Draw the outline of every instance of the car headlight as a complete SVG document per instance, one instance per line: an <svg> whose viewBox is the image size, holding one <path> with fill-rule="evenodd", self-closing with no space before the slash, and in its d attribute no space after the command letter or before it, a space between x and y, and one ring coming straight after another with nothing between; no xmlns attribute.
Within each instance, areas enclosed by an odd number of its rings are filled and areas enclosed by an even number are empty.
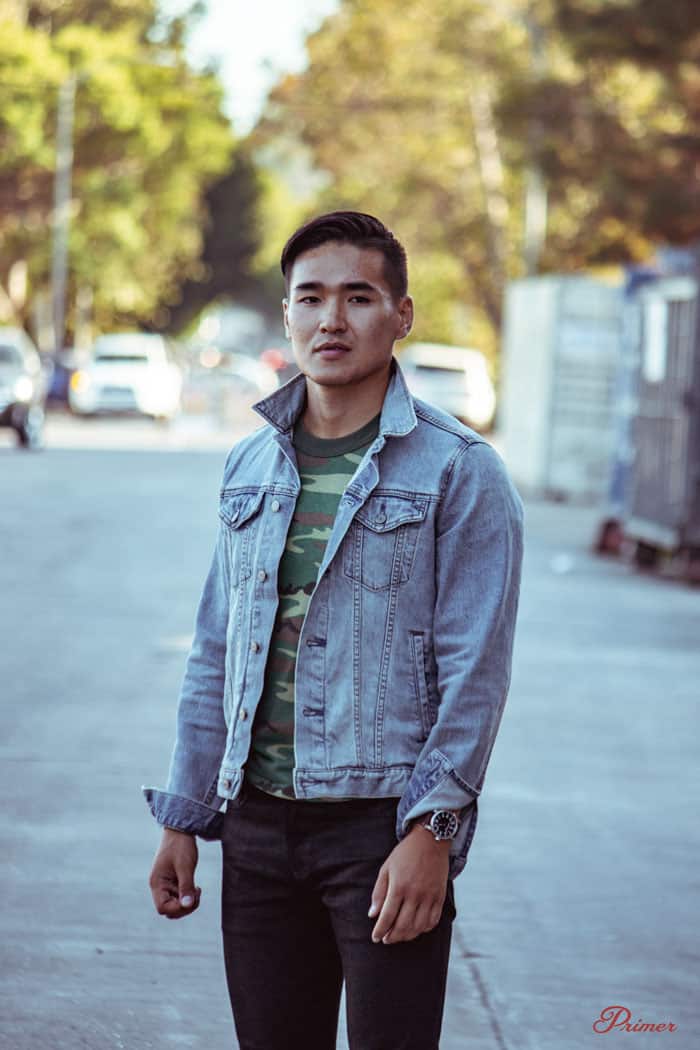
<svg viewBox="0 0 700 1050"><path fill-rule="evenodd" d="M14 395L18 401L27 402L31 400L33 392L33 384L31 378L28 376L21 376L15 381L14 388Z"/></svg>
<svg viewBox="0 0 700 1050"><path fill-rule="evenodd" d="M90 380L89 376L86 372L78 370L71 375L70 382L70 386L72 390L78 393L83 392L89 388L90 384Z"/></svg>

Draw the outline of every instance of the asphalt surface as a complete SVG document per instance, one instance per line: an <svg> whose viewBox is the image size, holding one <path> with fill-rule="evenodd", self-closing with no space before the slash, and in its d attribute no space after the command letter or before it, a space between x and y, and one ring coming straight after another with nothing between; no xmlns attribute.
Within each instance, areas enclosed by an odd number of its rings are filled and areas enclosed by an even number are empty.
<svg viewBox="0 0 700 1050"><path fill-rule="evenodd" d="M202 843L199 881L204 889L202 906L193 918L172 924L153 913L146 879L159 834L139 793L142 782L163 782L172 738L174 706L216 523L216 498L226 448L235 435L184 423L168 434L149 424L57 421L49 426L49 449L39 454L17 452L4 434L0 443L0 712L0 855L2 866L0 1046L15 1050L228 1050L235 1047L218 934L218 846ZM658 580L588 554L598 515L588 508L530 502L527 508L527 556L512 689L480 803L479 827L467 867L456 883L457 909L442 1050L576 1050L592 1047L700 1047L697 709L700 698L700 590ZM595 1033L592 1026L602 1009L612 1004L628 1007L632 1022L674 1023L676 1031Z"/></svg>

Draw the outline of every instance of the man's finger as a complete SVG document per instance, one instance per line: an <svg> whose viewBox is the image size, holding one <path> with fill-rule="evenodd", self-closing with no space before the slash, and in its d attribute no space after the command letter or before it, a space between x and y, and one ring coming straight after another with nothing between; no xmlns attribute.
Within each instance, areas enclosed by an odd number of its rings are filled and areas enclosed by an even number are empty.
<svg viewBox="0 0 700 1050"><path fill-rule="evenodd" d="M196 910L199 905L201 896L201 888L192 886L191 890L178 891L179 881L176 875L162 875L154 874L151 879L151 893L157 913L170 918L180 918Z"/></svg>
<svg viewBox="0 0 700 1050"><path fill-rule="evenodd" d="M197 887L190 893L186 893L179 897L175 897L172 902L173 906L167 913L169 918L180 918L190 914L198 908L201 896L201 889Z"/></svg>
<svg viewBox="0 0 700 1050"><path fill-rule="evenodd" d="M188 906L183 906L176 895L163 902L161 908L158 909L159 913L170 919L179 919L191 914L198 908L202 891L196 888L195 892L194 903Z"/></svg>
<svg viewBox="0 0 700 1050"><path fill-rule="evenodd" d="M165 886L161 888L152 890L152 894L156 910L161 915L172 915L174 911L180 910L180 904L176 892Z"/></svg>
<svg viewBox="0 0 700 1050"><path fill-rule="evenodd" d="M177 899L177 886L174 879L161 876L152 876L150 883L150 887L153 901L156 909L160 914L164 914L163 908L166 903L173 899Z"/></svg>
<svg viewBox="0 0 700 1050"><path fill-rule="evenodd" d="M179 896L179 902L183 909L193 909L196 903L197 897L194 882L194 867L190 864L176 862L175 871Z"/></svg>
<svg viewBox="0 0 700 1050"><path fill-rule="evenodd" d="M430 928L437 926L441 918L444 905L444 899L443 902L433 905L430 912Z"/></svg>
<svg viewBox="0 0 700 1050"><path fill-rule="evenodd" d="M402 896L398 894L394 891L390 890L385 899L377 921L372 932L372 941L376 943L380 942L391 928L395 921L402 903Z"/></svg>
<svg viewBox="0 0 700 1050"><path fill-rule="evenodd" d="M416 902L412 902L404 899L392 926L381 939L384 944L388 944L411 940L417 935L416 924L416 917L419 906Z"/></svg>
<svg viewBox="0 0 700 1050"><path fill-rule="evenodd" d="M379 914L384 902L388 888L388 882L389 880L388 873L385 869L381 869L375 882L371 897L371 901L368 914L371 919Z"/></svg>
<svg viewBox="0 0 700 1050"><path fill-rule="evenodd" d="M431 906L429 901L423 901L415 910L410 924L410 928L406 931L403 937L395 938L396 929L390 931L390 936L392 942L396 939L411 940L430 930L432 927L430 922Z"/></svg>

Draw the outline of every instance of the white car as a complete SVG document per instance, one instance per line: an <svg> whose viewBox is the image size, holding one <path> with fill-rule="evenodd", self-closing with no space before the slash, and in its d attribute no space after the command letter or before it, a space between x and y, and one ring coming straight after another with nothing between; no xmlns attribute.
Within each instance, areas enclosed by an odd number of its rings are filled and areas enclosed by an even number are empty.
<svg viewBox="0 0 700 1050"><path fill-rule="evenodd" d="M97 338L88 363L71 376L69 391L69 404L72 411L78 414L133 411L160 419L172 419L179 411L182 387L182 375L178 366L169 358L165 339L159 334L129 332L102 335Z"/></svg>
<svg viewBox="0 0 700 1050"><path fill-rule="evenodd" d="M49 378L43 370L39 354L33 342L23 330L15 327L0 326L0 427L11 427L15 430L19 445L25 448L41 448L43 441L44 406Z"/></svg>
<svg viewBox="0 0 700 1050"><path fill-rule="evenodd" d="M461 421L480 431L489 429L493 422L496 404L495 392L484 354L478 350L441 344L423 343L409 344L399 355L398 359L412 394L445 410Z"/></svg>

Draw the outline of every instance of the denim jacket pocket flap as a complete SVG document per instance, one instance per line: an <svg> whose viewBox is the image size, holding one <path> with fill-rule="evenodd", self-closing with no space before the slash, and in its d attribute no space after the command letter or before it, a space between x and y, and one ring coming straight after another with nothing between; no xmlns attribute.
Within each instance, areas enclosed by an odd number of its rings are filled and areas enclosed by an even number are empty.
<svg viewBox="0 0 700 1050"><path fill-rule="evenodd" d="M356 519L365 526L376 532L386 532L408 523L420 522L425 518L427 507L427 501L408 496L386 495L377 494L370 497L362 507L356 512Z"/></svg>
<svg viewBox="0 0 700 1050"><path fill-rule="evenodd" d="M259 510L264 494L263 490L231 492L225 491L221 494L219 508L219 516L224 523L233 529L238 529L251 519Z"/></svg>

